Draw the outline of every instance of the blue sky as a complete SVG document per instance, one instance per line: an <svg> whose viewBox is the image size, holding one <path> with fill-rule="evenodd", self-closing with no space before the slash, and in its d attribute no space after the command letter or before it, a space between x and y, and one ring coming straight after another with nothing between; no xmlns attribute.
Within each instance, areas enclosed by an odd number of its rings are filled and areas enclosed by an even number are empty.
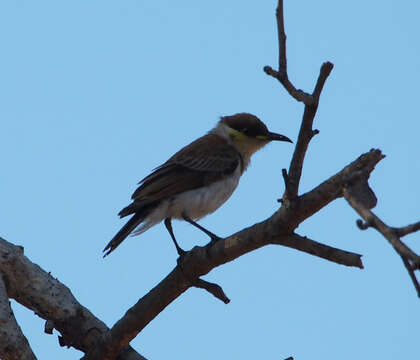
<svg viewBox="0 0 420 360"><path fill-rule="evenodd" d="M100 251L123 224L116 213L128 203L137 181L179 149L214 126L220 116L245 111L257 114L272 130L296 139L303 109L271 78L262 73L263 65L277 65L277 35L275 31L275 1L176 1L36 1L19 0L0 2L0 146L2 170L0 193L0 236L25 247L25 255L70 287L77 299L111 327L135 302L161 280L175 266L177 254L163 225L158 225L138 238L130 238L104 261ZM205 279L219 283L232 301L227 306L200 290L192 289L176 300L132 342L132 346L149 359L177 358L190 359L281 359L292 355L297 359L413 359L416 353L419 301L400 259L381 236L373 230L362 232L355 227L356 214L341 198L299 226L298 233L331 245L363 254L364 270L346 268L286 248L271 246L255 251L211 272ZM391 225L400 226L419 220L419 156L418 85L420 81L419 6L415 1L286 1L289 74L296 87L311 91L322 62L328 60L336 64L322 95L315 125L321 132L309 146L300 190L307 191L371 148L380 147L387 156L374 171L370 182L379 199L375 212ZM281 168L288 166L293 149L288 143L275 143L256 154L236 193L219 211L200 222L222 237L272 215L283 190ZM18 319L38 358L80 359L80 351L59 348L56 336L43 334L44 322L18 304L12 303ZM173 227L184 249L209 240L190 225L176 222ZM418 235L412 235L406 242L419 250Z"/></svg>

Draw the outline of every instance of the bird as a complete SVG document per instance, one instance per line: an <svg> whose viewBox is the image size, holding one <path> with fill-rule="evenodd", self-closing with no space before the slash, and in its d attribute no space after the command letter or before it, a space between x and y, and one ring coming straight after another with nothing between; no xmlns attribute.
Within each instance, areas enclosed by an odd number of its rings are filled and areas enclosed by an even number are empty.
<svg viewBox="0 0 420 360"><path fill-rule="evenodd" d="M132 202L119 212L120 219L131 215L129 220L118 232L106 246L103 251L105 257L113 251L130 235L135 236L141 234L153 226L163 221L180 257L186 252L180 247L175 237L172 226L172 219L184 220L207 234L213 243L220 239L219 237L196 222L205 216L213 212L226 202L238 185L240 178L247 168L254 153L272 141L293 142L288 137L269 131L266 125L256 116L249 113L238 113L233 115L221 117L216 126L205 135L197 139L177 152L164 163L156 168L147 176L140 181L131 198Z"/></svg>

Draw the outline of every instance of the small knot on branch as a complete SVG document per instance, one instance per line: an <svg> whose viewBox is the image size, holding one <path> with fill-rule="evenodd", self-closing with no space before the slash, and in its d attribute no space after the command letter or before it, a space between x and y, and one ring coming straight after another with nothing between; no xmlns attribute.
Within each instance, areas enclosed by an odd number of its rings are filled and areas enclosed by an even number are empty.
<svg viewBox="0 0 420 360"><path fill-rule="evenodd" d="M44 331L47 334L53 334L53 329L54 331L55 326L54 322L51 320L47 320L45 324Z"/></svg>
<svg viewBox="0 0 420 360"><path fill-rule="evenodd" d="M356 222L357 227L361 230L365 230L369 228L370 227L372 226L368 224L369 223L362 221L364 220L358 219Z"/></svg>
<svg viewBox="0 0 420 360"><path fill-rule="evenodd" d="M284 180L285 188L287 189L289 185L289 178L288 176L287 171L284 167L282 170L282 175Z"/></svg>
<svg viewBox="0 0 420 360"><path fill-rule="evenodd" d="M277 79L279 79L279 72L275 70L271 67L267 65L265 67L264 65L263 71L268 75L273 77Z"/></svg>
<svg viewBox="0 0 420 360"><path fill-rule="evenodd" d="M418 270L420 270L420 256L417 256L417 259L416 259L412 261L410 261L411 267L413 271Z"/></svg>
<svg viewBox="0 0 420 360"><path fill-rule="evenodd" d="M311 133L311 139L315 136L321 132L317 129L313 129Z"/></svg>

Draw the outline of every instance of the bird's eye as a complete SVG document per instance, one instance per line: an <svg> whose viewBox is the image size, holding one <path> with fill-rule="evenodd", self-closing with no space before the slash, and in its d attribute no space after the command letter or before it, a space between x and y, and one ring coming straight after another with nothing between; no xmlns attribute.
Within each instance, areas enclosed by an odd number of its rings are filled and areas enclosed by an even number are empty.
<svg viewBox="0 0 420 360"><path fill-rule="evenodd" d="M243 128L242 130L241 128L241 132L244 134L248 135L249 134L249 130L247 128Z"/></svg>

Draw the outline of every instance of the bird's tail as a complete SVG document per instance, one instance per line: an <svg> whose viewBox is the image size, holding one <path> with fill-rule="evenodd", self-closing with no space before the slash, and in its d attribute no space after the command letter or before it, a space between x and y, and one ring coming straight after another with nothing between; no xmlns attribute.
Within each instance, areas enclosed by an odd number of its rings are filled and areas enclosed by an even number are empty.
<svg viewBox="0 0 420 360"><path fill-rule="evenodd" d="M141 213L135 213L130 219L119 231L107 245L102 252L106 252L105 253L103 257L105 257L108 255L119 246L122 241L126 239L129 234L143 221L145 217L145 213L139 212Z"/></svg>

